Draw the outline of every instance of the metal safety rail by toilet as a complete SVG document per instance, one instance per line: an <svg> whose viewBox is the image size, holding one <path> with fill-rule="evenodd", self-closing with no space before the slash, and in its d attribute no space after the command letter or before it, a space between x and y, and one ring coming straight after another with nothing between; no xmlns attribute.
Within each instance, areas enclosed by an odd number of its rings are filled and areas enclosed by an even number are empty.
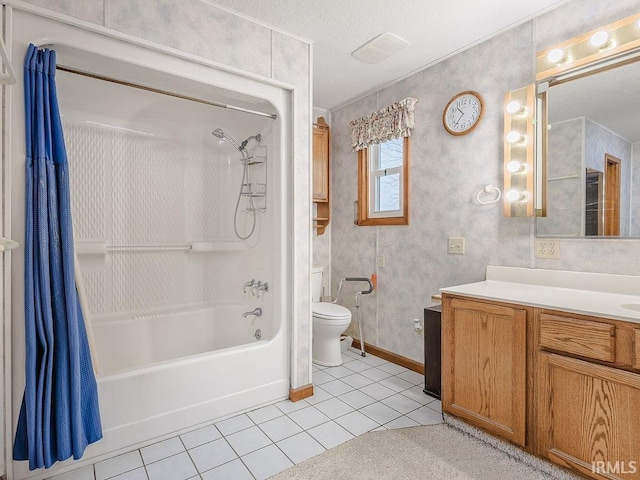
<svg viewBox="0 0 640 480"><path fill-rule="evenodd" d="M369 285L369 289L360 291L356 293L355 298L356 318L356 322L358 326L359 336L360 342L361 356L365 358L366 354L364 347L364 340L362 331L362 327L359 316L359 299L360 295L367 295L372 293L374 289L370 279L363 277L346 277L341 279L339 286L337 297L332 303L336 303L339 301L341 292L344 282L365 282Z"/></svg>

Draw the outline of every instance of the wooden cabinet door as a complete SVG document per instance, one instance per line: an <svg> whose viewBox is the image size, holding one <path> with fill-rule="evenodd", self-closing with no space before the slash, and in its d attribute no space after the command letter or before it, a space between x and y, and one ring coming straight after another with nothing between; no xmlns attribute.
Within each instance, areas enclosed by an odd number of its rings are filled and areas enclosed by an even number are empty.
<svg viewBox="0 0 640 480"><path fill-rule="evenodd" d="M329 199L329 152L328 129L318 126L314 126L313 133L313 169L312 173L313 201L319 202L327 202Z"/></svg>
<svg viewBox="0 0 640 480"><path fill-rule="evenodd" d="M442 346L442 398L443 410L491 433L502 437L518 445L525 446L526 400L526 340L527 310L477 301L445 297L443 305Z"/></svg>
<svg viewBox="0 0 640 480"><path fill-rule="evenodd" d="M537 394L538 404L538 428L537 437L538 453L561 465L593 478L602 479L640 479L640 390L640 375L554 354L540 353L538 360Z"/></svg>

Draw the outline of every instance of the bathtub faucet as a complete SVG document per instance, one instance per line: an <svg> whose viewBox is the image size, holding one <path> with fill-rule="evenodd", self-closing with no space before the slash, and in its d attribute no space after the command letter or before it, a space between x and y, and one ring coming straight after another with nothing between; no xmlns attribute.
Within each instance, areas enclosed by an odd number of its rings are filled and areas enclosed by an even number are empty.
<svg viewBox="0 0 640 480"><path fill-rule="evenodd" d="M262 314L262 310L259 306L252 311L248 312L245 312L242 316L245 318L250 315L255 315L253 316L260 317Z"/></svg>
<svg viewBox="0 0 640 480"><path fill-rule="evenodd" d="M245 293L246 295L247 289L248 288L253 288L256 283L255 279L253 279L244 283L243 293Z"/></svg>

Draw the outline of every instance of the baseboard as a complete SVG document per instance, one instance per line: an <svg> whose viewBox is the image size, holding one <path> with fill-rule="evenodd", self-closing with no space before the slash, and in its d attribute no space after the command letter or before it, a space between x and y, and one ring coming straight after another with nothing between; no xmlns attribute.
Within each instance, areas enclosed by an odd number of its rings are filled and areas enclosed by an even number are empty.
<svg viewBox="0 0 640 480"><path fill-rule="evenodd" d="M313 384L309 384L304 386L296 388L289 388L289 400L293 402L297 402L298 401L309 397L313 395Z"/></svg>
<svg viewBox="0 0 640 480"><path fill-rule="evenodd" d="M424 364L381 348L367 343L366 341L364 344L366 352L381 358L395 364L399 365L416 372L424 375ZM352 345L352 348L360 349L360 341L354 338Z"/></svg>

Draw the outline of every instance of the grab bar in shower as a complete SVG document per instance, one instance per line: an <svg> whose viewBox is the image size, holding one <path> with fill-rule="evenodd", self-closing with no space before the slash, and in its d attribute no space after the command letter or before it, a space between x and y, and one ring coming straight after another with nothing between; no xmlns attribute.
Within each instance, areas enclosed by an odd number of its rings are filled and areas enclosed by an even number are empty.
<svg viewBox="0 0 640 480"><path fill-rule="evenodd" d="M249 245L245 242L237 241L204 241L192 242L188 244L168 245L107 245L107 241L81 241L75 242L75 249L78 255L104 255L110 252L139 252L162 251L182 251L196 253L242 251L248 249Z"/></svg>

